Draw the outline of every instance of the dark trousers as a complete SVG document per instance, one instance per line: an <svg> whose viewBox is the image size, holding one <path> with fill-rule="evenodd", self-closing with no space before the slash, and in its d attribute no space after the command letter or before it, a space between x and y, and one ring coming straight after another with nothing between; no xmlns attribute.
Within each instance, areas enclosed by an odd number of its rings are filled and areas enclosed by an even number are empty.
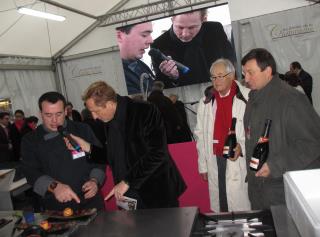
<svg viewBox="0 0 320 237"><path fill-rule="evenodd" d="M226 212L228 211L228 207L226 189L226 169L227 159L221 156L217 156L216 158L217 160L218 171L219 197L220 211L222 212Z"/></svg>

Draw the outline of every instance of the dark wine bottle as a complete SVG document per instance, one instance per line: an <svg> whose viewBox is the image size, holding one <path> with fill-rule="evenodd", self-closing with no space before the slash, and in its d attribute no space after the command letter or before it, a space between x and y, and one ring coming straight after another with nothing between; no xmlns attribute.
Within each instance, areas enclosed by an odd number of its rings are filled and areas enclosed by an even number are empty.
<svg viewBox="0 0 320 237"><path fill-rule="evenodd" d="M268 157L269 151L269 133L271 125L272 120L268 119L266 119L264 129L262 135L259 139L253 151L253 154L250 161L250 169L254 171L256 171L260 170L262 166L266 161Z"/></svg>
<svg viewBox="0 0 320 237"><path fill-rule="evenodd" d="M232 158L233 158L235 154L234 150L237 144L235 129L237 119L236 118L232 118L231 128L230 129L227 137L226 137L223 149L223 157L227 159Z"/></svg>

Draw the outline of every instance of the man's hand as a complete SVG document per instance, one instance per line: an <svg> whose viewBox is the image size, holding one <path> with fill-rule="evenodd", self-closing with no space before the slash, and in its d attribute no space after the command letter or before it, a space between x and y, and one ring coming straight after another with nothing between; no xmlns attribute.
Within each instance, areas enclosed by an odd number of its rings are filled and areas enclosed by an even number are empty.
<svg viewBox="0 0 320 237"><path fill-rule="evenodd" d="M91 146L90 143L87 142L83 139L79 137L72 134L70 134L70 135L81 148L84 151L88 153L90 153ZM68 149L70 150L74 150L74 149L71 145L68 139L64 137L64 140Z"/></svg>
<svg viewBox="0 0 320 237"><path fill-rule="evenodd" d="M84 197L85 199L89 199L93 197L97 194L98 190L98 188L97 181L95 179L91 179L85 183L84 184L82 187L82 191L85 193Z"/></svg>
<svg viewBox="0 0 320 237"><path fill-rule="evenodd" d="M124 193L126 193L129 188L129 185L127 184L123 181L121 181L121 182L114 186L114 187L108 194L104 199L104 200L108 200L114 195L117 200L122 200L123 198Z"/></svg>
<svg viewBox="0 0 320 237"><path fill-rule="evenodd" d="M80 200L76 193L67 185L66 184L58 183L56 187L53 192L53 193L55 197L58 201L63 203L68 202L72 200L77 201L75 202L80 203Z"/></svg>
<svg viewBox="0 0 320 237"><path fill-rule="evenodd" d="M236 161L239 157L240 156L242 151L241 147L239 143L238 142L235 148L234 149L234 153L235 151L234 155L235 154L233 158L230 157L229 160L234 161Z"/></svg>
<svg viewBox="0 0 320 237"><path fill-rule="evenodd" d="M269 167L267 163L264 163L259 171L256 172L255 176L258 177L268 177L270 175L270 171Z"/></svg>
<svg viewBox="0 0 320 237"><path fill-rule="evenodd" d="M206 173L200 173L200 175L204 181L207 181L208 179L208 174Z"/></svg>
<svg viewBox="0 0 320 237"><path fill-rule="evenodd" d="M171 78L176 79L179 77L179 72L175 63L173 60L163 60L159 66L160 71L167 76Z"/></svg>

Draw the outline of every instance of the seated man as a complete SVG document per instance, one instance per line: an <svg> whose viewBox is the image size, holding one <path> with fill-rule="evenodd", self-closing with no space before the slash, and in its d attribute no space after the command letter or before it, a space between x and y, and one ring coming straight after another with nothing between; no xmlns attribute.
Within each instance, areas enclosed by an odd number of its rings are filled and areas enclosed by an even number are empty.
<svg viewBox="0 0 320 237"><path fill-rule="evenodd" d="M94 208L103 209L104 205L102 197L99 193L99 186L103 185L105 174L103 168L91 162L89 154L82 151L70 150L70 144L68 140L63 138L58 131L58 127L62 126L65 131L74 134L87 140L91 144L99 146L100 145L89 126L83 123L74 122L65 119L66 113L66 102L64 97L58 92L47 92L40 97L38 103L43 123L35 130L25 135L22 140L21 150L22 158L22 168L29 184L33 186L33 191L42 197L41 200L44 209L58 210L62 210L67 207L74 209Z"/></svg>

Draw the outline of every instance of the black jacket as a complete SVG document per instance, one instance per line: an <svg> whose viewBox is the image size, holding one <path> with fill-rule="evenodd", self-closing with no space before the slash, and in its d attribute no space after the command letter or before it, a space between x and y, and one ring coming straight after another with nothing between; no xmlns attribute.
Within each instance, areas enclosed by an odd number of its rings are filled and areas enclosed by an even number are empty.
<svg viewBox="0 0 320 237"><path fill-rule="evenodd" d="M28 133L23 137L21 145L22 165L23 171L29 184L33 186L42 178L47 176L59 182L69 185L74 192L78 195L81 200L81 204L78 204L74 201L63 203L59 203L51 193L47 192L42 199L44 208L47 209L62 210L66 207L70 207L75 210L76 209L90 208L95 207L99 209L103 208L103 202L102 198L99 194L88 200L84 200L84 195L82 191L82 185L89 180L93 169L98 169L104 172L104 168L90 161L88 154L84 157L73 159L71 152L67 148L65 143L61 135L59 135L48 137L49 133L40 124L36 130ZM66 130L71 133L84 139L90 143L99 146L100 144L95 137L88 125L79 122L67 121L67 125Z"/></svg>
<svg viewBox="0 0 320 237"><path fill-rule="evenodd" d="M204 22L198 34L189 42L184 43L177 38L172 29L172 28L157 38L151 46L151 48L156 48L166 55L179 62L189 67L191 71L184 75L180 73L180 77L176 80L170 78L160 72L159 67L160 61L155 58L152 58L153 66L156 73L156 79L165 82L165 88L171 88L177 86L181 86L210 81L210 77L209 70L213 62L219 58L225 58L230 59L233 63L235 60L235 54L230 42L228 40L221 23L217 22Z"/></svg>
<svg viewBox="0 0 320 237"><path fill-rule="evenodd" d="M128 181L131 189L138 193L144 204L144 208L152 208L171 207L177 205L177 198L183 193L186 188L184 181L169 153L167 143L163 119L158 109L152 104L142 102L134 101L127 97L122 97L118 96L117 107L114 119L110 121L114 130L110 134L110 127L107 136L107 140L108 160L114 175L114 179L116 183L122 180ZM115 144L116 140L120 141Z"/></svg>
<svg viewBox="0 0 320 237"><path fill-rule="evenodd" d="M153 82L152 77L155 77L150 69L144 62L140 60L132 61L126 60L122 60L124 73L125 75L125 79L128 92L128 95L141 93L141 87L140 83L141 79L141 74L145 73L150 76L149 77L144 79L143 82L144 90L150 91L152 87Z"/></svg>
<svg viewBox="0 0 320 237"><path fill-rule="evenodd" d="M0 163L8 162L13 160L13 154L12 150L13 149L9 150L9 142L10 142L6 133L3 127L0 124Z"/></svg>
<svg viewBox="0 0 320 237"><path fill-rule="evenodd" d="M191 136L186 123L184 122L182 117L170 99L164 95L161 91L154 91L148 96L148 101L156 105L157 107L160 111L164 119L165 126L166 130L167 140L168 144L184 142L191 141Z"/></svg>
<svg viewBox="0 0 320 237"><path fill-rule="evenodd" d="M301 85L303 88L308 98L312 105L312 95L313 80L310 74L305 71L302 69L299 74L300 82L301 80Z"/></svg>

